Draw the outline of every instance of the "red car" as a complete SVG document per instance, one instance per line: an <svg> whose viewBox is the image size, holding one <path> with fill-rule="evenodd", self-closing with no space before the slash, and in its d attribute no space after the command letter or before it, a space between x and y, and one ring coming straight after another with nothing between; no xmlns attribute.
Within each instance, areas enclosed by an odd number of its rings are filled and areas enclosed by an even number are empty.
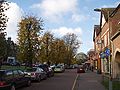
<svg viewBox="0 0 120 90"><path fill-rule="evenodd" d="M77 73L85 73L85 71L83 67L78 67L77 69Z"/></svg>

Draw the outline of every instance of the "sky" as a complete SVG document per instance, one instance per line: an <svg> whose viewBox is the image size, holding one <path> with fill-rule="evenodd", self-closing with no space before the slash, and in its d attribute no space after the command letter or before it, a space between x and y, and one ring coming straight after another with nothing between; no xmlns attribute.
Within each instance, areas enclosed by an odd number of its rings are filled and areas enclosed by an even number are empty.
<svg viewBox="0 0 120 90"><path fill-rule="evenodd" d="M7 37L11 37L14 42L17 42L17 38L18 22L20 22L21 18L26 15L31 15L39 17L37 18L42 18L44 21L44 31L49 31L53 33L55 37L61 38L62 36L67 34L68 33L75 33L77 36L80 42L82 42L79 49L78 48L78 53L81 52L87 53L89 50L94 48L93 45L93 37L94 25L99 25L99 23L100 13L94 11L95 8L106 8L117 7L117 6L120 2L120 0L9 0L10 4L10 9L9 9L5 12L9 18L6 31L7 31Z"/></svg>

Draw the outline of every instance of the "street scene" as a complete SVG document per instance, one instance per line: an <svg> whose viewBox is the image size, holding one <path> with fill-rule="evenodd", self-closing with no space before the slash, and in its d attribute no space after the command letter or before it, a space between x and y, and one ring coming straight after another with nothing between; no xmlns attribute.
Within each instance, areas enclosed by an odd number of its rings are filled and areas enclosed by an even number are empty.
<svg viewBox="0 0 120 90"><path fill-rule="evenodd" d="M101 75L97 75L97 74L90 71L88 71L85 73L78 74L76 73L76 69L69 69L67 70L63 73L58 73L53 77L43 81L39 83L33 82L35 83L31 84L33 85L27 88L22 88L19 90L42 90L40 89L45 90L105 90L104 86L100 83L101 81L101 77L102 79Z"/></svg>
<svg viewBox="0 0 120 90"><path fill-rule="evenodd" d="M0 0L0 90L120 90L120 0L102 0L100 1L96 0Z"/></svg>

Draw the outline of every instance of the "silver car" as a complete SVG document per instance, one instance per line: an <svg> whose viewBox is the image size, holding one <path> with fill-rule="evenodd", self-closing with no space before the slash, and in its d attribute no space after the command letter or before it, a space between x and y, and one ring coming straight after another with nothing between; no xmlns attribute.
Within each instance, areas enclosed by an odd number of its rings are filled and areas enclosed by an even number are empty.
<svg viewBox="0 0 120 90"><path fill-rule="evenodd" d="M41 68L37 67L33 67L33 68L26 69L25 71L26 75L30 76L31 78L31 80L41 81L42 79L46 79L47 77L47 75L45 71Z"/></svg>

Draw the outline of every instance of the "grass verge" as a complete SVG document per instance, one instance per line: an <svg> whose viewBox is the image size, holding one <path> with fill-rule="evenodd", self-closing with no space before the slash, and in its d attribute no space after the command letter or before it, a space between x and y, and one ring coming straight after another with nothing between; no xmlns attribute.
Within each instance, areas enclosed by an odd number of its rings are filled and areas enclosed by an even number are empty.
<svg viewBox="0 0 120 90"><path fill-rule="evenodd" d="M118 79L113 79L112 82L112 89L115 90L120 90L120 80ZM105 86L106 90L109 90L109 78L105 77L102 82L103 85Z"/></svg>

